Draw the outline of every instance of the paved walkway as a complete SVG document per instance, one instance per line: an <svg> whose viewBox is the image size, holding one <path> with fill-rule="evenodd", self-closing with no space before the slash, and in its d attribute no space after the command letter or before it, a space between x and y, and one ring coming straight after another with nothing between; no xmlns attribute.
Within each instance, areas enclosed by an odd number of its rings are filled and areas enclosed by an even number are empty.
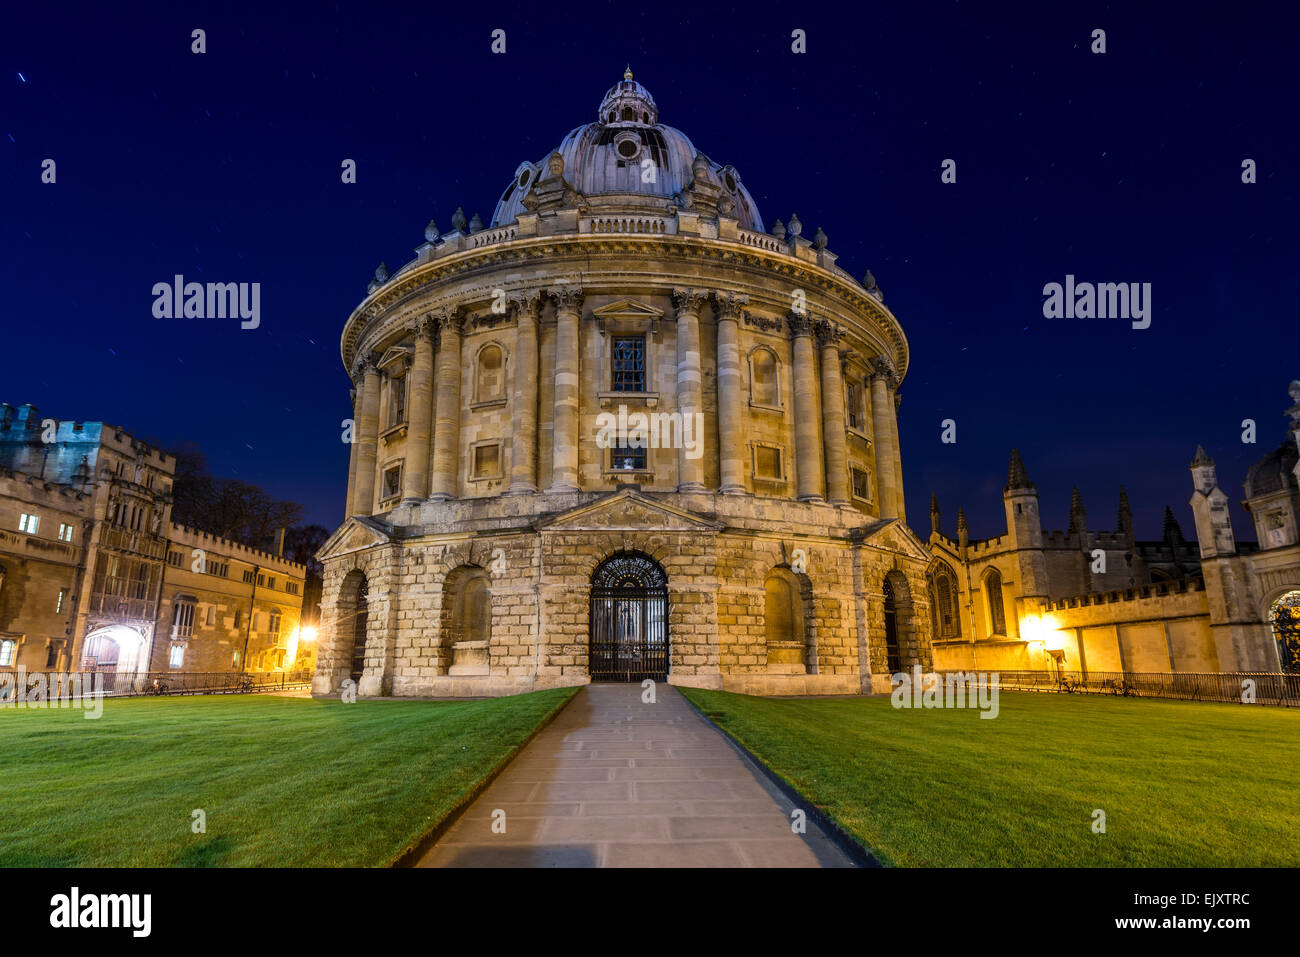
<svg viewBox="0 0 1300 957"><path fill-rule="evenodd" d="M852 866L850 860L809 820L806 835L792 832L792 803L667 683L659 683L655 705L641 703L641 685L599 684L587 686L518 756L418 863L423 867L685 867ZM493 833L493 810L505 811L505 833Z"/></svg>

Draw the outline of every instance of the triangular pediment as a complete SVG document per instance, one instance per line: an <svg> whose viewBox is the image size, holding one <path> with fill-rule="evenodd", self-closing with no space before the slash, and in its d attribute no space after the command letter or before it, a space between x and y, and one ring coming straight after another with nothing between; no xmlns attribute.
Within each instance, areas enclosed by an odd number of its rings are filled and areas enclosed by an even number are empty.
<svg viewBox="0 0 1300 957"><path fill-rule="evenodd" d="M624 489L592 502L539 521L533 526L540 531L551 531L559 529L614 529L634 531L655 530L682 531L721 530L722 524L688 511L653 500L634 490Z"/></svg>
<svg viewBox="0 0 1300 957"><path fill-rule="evenodd" d="M663 310L634 299L623 299L591 310L593 316L599 319L616 318L637 318L660 319L664 314Z"/></svg>
<svg viewBox="0 0 1300 957"><path fill-rule="evenodd" d="M371 517L355 516L349 518L329 537L316 554L317 559L324 561L354 552L361 551L376 545L390 544L393 540L393 527Z"/></svg>
<svg viewBox="0 0 1300 957"><path fill-rule="evenodd" d="M862 539L864 545L892 552L901 553L904 557L929 564L932 559L932 554L926 546L905 523L898 519L889 519L868 527L864 531Z"/></svg>

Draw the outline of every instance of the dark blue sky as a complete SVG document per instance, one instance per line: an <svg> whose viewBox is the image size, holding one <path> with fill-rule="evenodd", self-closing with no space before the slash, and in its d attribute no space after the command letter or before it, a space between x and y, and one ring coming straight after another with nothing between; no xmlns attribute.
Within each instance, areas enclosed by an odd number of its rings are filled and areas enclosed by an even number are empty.
<svg viewBox="0 0 1300 957"><path fill-rule="evenodd" d="M950 535L962 504L977 538L1003 531L1000 495L1010 446L1021 447L1049 528L1065 528L1071 484L1081 486L1092 528L1113 528L1118 485L1128 485L1140 537L1157 537L1166 502L1191 534L1189 461L1199 441L1216 457L1228 496L1239 500L1245 468L1284 437L1287 382L1297 377L1298 76L1300 23L1285 5L1087 4L679 5L504 4L484 3L382 11L366 3L321 5L290 16L266 6L27 8L0 28L0 283L5 363L0 398L63 418L102 419L166 441L198 441L216 473L237 476L307 505L309 518L332 527L341 518L347 454L338 423L351 412L337 337L378 261L406 263L431 215L446 230L457 204L487 220L519 161L542 159L571 127L593 120L600 98L628 63L657 99L663 122L681 128L705 154L738 167L768 223L797 211L808 235L822 226L842 264L857 276L870 266L912 343L900 423L910 524L925 534L929 492L938 492ZM190 280L262 283L262 327L242 332L235 321L153 319L151 287L179 272ZM1153 283L1154 322L1142 332L1121 320L1044 320L1042 286L1070 273L1082 280ZM358 160L358 185L340 184L342 158ZM939 443L942 419L958 421L957 445ZM1241 444L1242 419L1258 421L1258 445ZM1107 54L1089 53L1091 30L1106 29ZM507 55L489 53L493 29L507 30ZM1241 184L1241 161L1258 161L1258 184ZM190 54L193 28L207 30L207 54ZM57 184L40 183L41 160L57 160ZM957 184L939 182L944 158L957 160ZM792 29L807 30L808 53L791 53ZM1234 510L1239 538L1255 537L1242 510Z"/></svg>

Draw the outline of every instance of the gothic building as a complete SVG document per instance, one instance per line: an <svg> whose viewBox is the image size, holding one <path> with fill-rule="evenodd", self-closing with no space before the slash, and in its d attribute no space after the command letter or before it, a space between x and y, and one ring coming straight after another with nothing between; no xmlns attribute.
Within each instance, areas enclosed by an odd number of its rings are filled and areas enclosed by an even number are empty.
<svg viewBox="0 0 1300 957"><path fill-rule="evenodd" d="M1172 510L1167 506L1160 540L1137 540L1127 496L1121 487L1115 531L1089 529L1084 503L1076 487L1071 499L1068 529L1047 532L1040 524L1038 493L1018 452L1013 450L1003 497L1007 532L994 538L972 539L962 510L958 511L955 539L943 533L940 506L932 497L930 548L934 556L928 579L937 669L1036 670L1049 668L1095 672L1300 672L1300 380L1290 384L1289 430L1280 443L1248 470L1242 504L1254 520L1258 543L1238 542L1230 518L1228 494L1220 487L1215 463L1200 446L1190 464L1196 540L1186 541Z"/></svg>
<svg viewBox="0 0 1300 957"><path fill-rule="evenodd" d="M847 693L888 685L889 672L931 662L926 549L905 524L897 423L898 387L908 368L908 342L869 272L861 283L841 267L822 230L807 239L796 216L766 225L737 167L704 156L681 131L662 123L653 96L628 73L604 95L594 120L574 128L549 155L517 165L488 225L458 209L447 232L430 223L414 260L390 275L383 264L343 329L340 351L354 387L346 519L319 553L326 567L316 692L334 692L351 677L362 695L492 695L599 680L665 679L673 683L763 693Z"/></svg>
<svg viewBox="0 0 1300 957"><path fill-rule="evenodd" d="M0 403L0 671L103 673L106 688L114 691L151 673L265 671L311 668L315 645L298 641L305 566L170 522L175 459L114 426L42 417L34 406Z"/></svg>

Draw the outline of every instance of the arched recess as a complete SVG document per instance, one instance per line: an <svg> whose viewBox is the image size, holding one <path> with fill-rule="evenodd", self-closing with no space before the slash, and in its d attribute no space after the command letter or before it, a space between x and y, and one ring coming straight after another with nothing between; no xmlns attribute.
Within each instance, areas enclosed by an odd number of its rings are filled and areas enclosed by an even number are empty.
<svg viewBox="0 0 1300 957"><path fill-rule="evenodd" d="M459 676L488 675L490 668L490 647L492 623L490 576L486 569L472 565L461 565L451 571L444 581L441 620L441 641L444 661L447 665L447 674Z"/></svg>
<svg viewBox="0 0 1300 957"><path fill-rule="evenodd" d="M620 681L667 680L669 666L668 594L666 573L661 565L646 553L630 551L614 554L602 561L593 572L591 582L589 648L588 668L592 681Z"/></svg>
<svg viewBox="0 0 1300 957"><path fill-rule="evenodd" d="M961 626L959 606L959 595L955 571L943 559L936 559L927 573L927 585L931 606L932 633L935 640L952 640L961 638Z"/></svg>
<svg viewBox="0 0 1300 957"><path fill-rule="evenodd" d="M494 341L483 345L476 353L474 368L475 374L473 400L475 404L505 400L507 391L506 382L506 354L503 346Z"/></svg>
<svg viewBox="0 0 1300 957"><path fill-rule="evenodd" d="M341 583L337 607L336 627L337 641L343 667L354 682L359 682L364 672L369 632L368 581L364 573L358 569L354 569L346 575Z"/></svg>
<svg viewBox="0 0 1300 957"><path fill-rule="evenodd" d="M989 568L982 577L982 585L986 609L986 622L988 629L988 637L1007 637L1007 631L1002 576L996 568Z"/></svg>
<svg viewBox="0 0 1300 957"><path fill-rule="evenodd" d="M817 659L811 582L806 575L798 574L786 566L776 566L769 572L764 584L765 598L764 619L767 654L767 668L770 673L787 674L817 673Z"/></svg>
<svg viewBox="0 0 1300 957"><path fill-rule="evenodd" d="M887 674L895 674L912 665L921 663L918 646L914 604L911 594L911 589L906 577L901 571L894 569L886 574L882 582L882 591L884 599L884 664Z"/></svg>
<svg viewBox="0 0 1300 957"><path fill-rule="evenodd" d="M1268 607L1268 621L1275 641L1282 670L1289 673L1300 673L1300 589L1294 588L1274 597Z"/></svg>
<svg viewBox="0 0 1300 957"><path fill-rule="evenodd" d="M780 360L776 353L768 346L760 345L751 350L749 354L750 401L752 405L778 409L781 405L781 369Z"/></svg>

